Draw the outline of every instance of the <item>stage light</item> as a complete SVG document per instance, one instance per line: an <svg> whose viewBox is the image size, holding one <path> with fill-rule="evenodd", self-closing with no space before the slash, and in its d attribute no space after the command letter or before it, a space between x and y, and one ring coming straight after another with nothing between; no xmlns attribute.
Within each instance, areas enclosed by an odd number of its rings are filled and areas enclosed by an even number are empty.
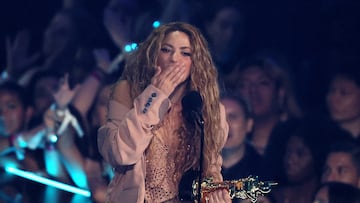
<svg viewBox="0 0 360 203"><path fill-rule="evenodd" d="M159 27L161 23L159 22L161 21L154 21L153 24L153 28L155 28Z"/></svg>
<svg viewBox="0 0 360 203"><path fill-rule="evenodd" d="M86 197L90 197L91 195L91 193L87 190L82 189L69 185L56 181L43 177L31 172L21 170L13 167L7 166L6 168L5 166L5 171L14 175L22 177L26 179L34 181L42 184L51 186L62 190L76 194L78 194L82 195Z"/></svg>
<svg viewBox="0 0 360 203"><path fill-rule="evenodd" d="M130 52L131 52L137 48L137 43L133 43L135 42L131 43L130 43L124 46L124 51L129 53Z"/></svg>

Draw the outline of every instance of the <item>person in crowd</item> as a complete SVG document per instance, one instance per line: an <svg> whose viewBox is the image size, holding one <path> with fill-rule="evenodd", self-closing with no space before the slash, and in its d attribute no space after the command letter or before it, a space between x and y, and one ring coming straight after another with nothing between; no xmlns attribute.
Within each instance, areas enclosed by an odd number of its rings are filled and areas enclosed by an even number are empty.
<svg viewBox="0 0 360 203"><path fill-rule="evenodd" d="M107 186L110 180L113 176L113 171L109 164L105 162L99 153L97 145L97 130L101 125L105 124L107 112L107 105L110 95L112 84L119 78L113 73L111 74L107 73L110 67L107 63L102 64L100 58L96 57L98 60L98 68L94 69L85 80L75 95L71 103L78 111L85 123L85 134L82 140L83 144L82 154L85 160L85 169L90 190L92 194L92 199L94 202L101 203L105 202ZM99 68L103 66L103 70Z"/></svg>
<svg viewBox="0 0 360 203"><path fill-rule="evenodd" d="M108 113L107 109L107 105L110 95L112 85L103 85L100 89L95 100L89 116L90 130L87 137L87 144L88 142L85 166L86 171L90 190L92 194L92 198L94 202L101 203L106 202L106 195L107 187L110 181L114 174L110 165L103 160L98 150L97 143L97 129L106 122L106 116Z"/></svg>
<svg viewBox="0 0 360 203"><path fill-rule="evenodd" d="M255 57L239 63L235 68L233 72L228 79L228 84L225 86L235 89L239 95L245 98L246 101L249 102L253 110L254 126L253 131L250 136L250 142L260 155L265 155L268 150L268 144L275 137L271 136L274 129L285 122L290 121L294 118L301 117L301 111L298 106L291 87L289 74L273 60L267 57Z"/></svg>
<svg viewBox="0 0 360 203"><path fill-rule="evenodd" d="M227 94L222 96L221 101L225 108L226 116L229 127L229 131L228 138L222 151L223 161L222 172L224 179L229 180L234 180L247 177L250 175L262 177L260 173L261 165L263 162L262 158L256 151L247 141L247 135L252 131L253 123L251 111L251 108L247 102L242 98L238 96L234 95Z"/></svg>
<svg viewBox="0 0 360 203"><path fill-rule="evenodd" d="M284 153L284 141L289 135L288 131L296 125L298 119L303 115L297 103L290 81L290 76L284 67L280 66L274 59L266 56L256 55L239 62L227 79L227 83L225 86L229 89L233 89L248 102L252 108L254 124L252 132L248 136L249 142L264 159L264 174L267 179L280 182L284 179L284 174L280 173L283 160L281 158Z"/></svg>
<svg viewBox="0 0 360 203"><path fill-rule="evenodd" d="M9 166L19 168L23 170L33 171L37 171L41 169L41 163L37 157L39 155L38 151L28 150L22 149L16 142L17 137L19 137L23 131L28 129L28 123L32 116L33 109L28 99L25 88L24 88L13 81L8 81L0 84L0 157L1 167L2 169L0 175L1 179L0 184L0 197L1 201L7 201L7 199L11 199L24 202L28 201L30 189L26 189L26 185L25 182L6 172L4 169ZM31 191L35 193L35 190Z"/></svg>
<svg viewBox="0 0 360 203"><path fill-rule="evenodd" d="M311 202L313 194L318 186L319 186L322 166L322 160L324 160L325 148L322 148L322 138L309 124L305 123L300 123L294 128L286 142L285 153L283 157L283 161L284 173L286 178L285 182L280 184L273 192L276 202L281 203L291 202L294 203L302 203Z"/></svg>
<svg viewBox="0 0 360 203"><path fill-rule="evenodd" d="M97 131L100 126L105 123L107 111L107 103L109 99L111 86L119 77L118 72L114 72L107 50L103 49L95 49L93 53L97 65L87 76L74 96L73 100L71 101L71 105L78 111L81 118L84 122L85 133L81 141L83 143L81 152L85 163L85 170L87 175L87 179L91 193L92 201L99 203L105 202L107 186L110 180L113 176L113 171L109 164L105 162L99 153L97 145Z"/></svg>
<svg viewBox="0 0 360 203"><path fill-rule="evenodd" d="M62 8L55 13L51 21L45 30L42 41L42 49L37 53L28 53L27 46L29 46L31 39L26 34L17 35L18 39L14 39L14 43L8 43L7 50L7 65L6 72L8 76L18 81L22 85L28 85L35 72L42 70L50 70L61 75L69 73L71 77L78 81L82 79L86 73L87 68L92 66L94 62L92 55L92 49L100 43L101 39L101 30L92 16L86 9L79 7L73 7L71 8ZM22 42L21 44L15 42ZM85 36L83 33L87 33Z"/></svg>
<svg viewBox="0 0 360 203"><path fill-rule="evenodd" d="M352 185L352 186L360 188L360 147L358 144L351 142L340 142L333 145L330 149L327 155L323 173L322 176L322 182L340 182Z"/></svg>
<svg viewBox="0 0 360 203"><path fill-rule="evenodd" d="M250 105L242 98L236 95L230 94L224 94L221 98L221 102L225 108L226 116L229 127L229 131L228 138L222 151L223 162L222 169L223 178L226 180L236 180L249 177L250 176L257 176L261 179L265 177L261 174L262 169L263 159L252 146L248 143L247 136L252 130L253 124L252 114ZM240 199L233 199L233 202L244 202ZM265 201L265 197L261 199Z"/></svg>
<svg viewBox="0 0 360 203"><path fill-rule="evenodd" d="M263 164L262 158L256 151L247 141L247 135L251 132L253 123L251 111L251 108L247 102L242 98L236 95L229 93L224 93L221 97L221 102L225 108L226 117L229 127L229 131L227 140L222 151L223 162L222 169L222 173L224 180L236 180L249 177L250 175L257 176L261 179L263 176L261 173L261 164ZM183 184L181 188L185 199L185 195L190 196L191 192L191 181L194 180L196 173L187 173L182 183ZM239 199L233 199L233 202L237 202L242 201ZM185 186L188 186L187 191Z"/></svg>
<svg viewBox="0 0 360 203"><path fill-rule="evenodd" d="M327 107L330 117L332 121L339 129L339 130L344 132L341 137L337 137L333 138L335 142L339 138L359 143L360 129L360 74L358 70L358 65L351 62L341 62L338 66L333 72L331 76L331 80L326 97L326 101Z"/></svg>
<svg viewBox="0 0 360 203"><path fill-rule="evenodd" d="M330 183L325 183L320 186L317 190L314 196L313 203L360 203L360 190L357 188L353 186L347 184L336 182L328 182Z"/></svg>
<svg viewBox="0 0 360 203"><path fill-rule="evenodd" d="M31 128L37 126L43 122L43 116L46 111L55 101L53 95L59 89L59 85L60 81L63 76L51 71L47 70L43 70L35 73L26 88L29 93L29 97L33 107L33 115L30 121L29 126Z"/></svg>
<svg viewBox="0 0 360 203"><path fill-rule="evenodd" d="M203 30L204 34L208 40L210 49L220 76L220 80L225 76L230 74L237 61L244 56L246 52L245 42L245 26L244 13L242 10L242 4L238 2L240 1L227 0L223 1L217 1L203 2L203 4L209 4L206 10L203 14L199 25Z"/></svg>
<svg viewBox="0 0 360 203"><path fill-rule="evenodd" d="M103 48L97 52L100 54L108 56L110 66L109 71L117 74L122 72L125 64L126 59L129 53L136 47L138 43L145 40L152 30L161 24L174 21L188 22L190 17L189 11L192 6L191 6L189 1L176 0L170 1L152 1L136 0L132 1L124 0L109 0L105 6L103 12L103 23L116 51L115 56L114 57L110 48Z"/></svg>
<svg viewBox="0 0 360 203"><path fill-rule="evenodd" d="M85 165L85 159L82 153L84 147L82 141L86 131L80 115L76 108L72 106L71 102L81 86L76 86L71 89L69 85L69 80L68 75L66 75L61 81L59 88L54 94L54 102L47 110L44 114L44 121L42 125L46 128L43 131L45 134L39 147L43 148L45 156L44 157L46 172L50 177L62 182L87 190L89 187ZM48 187L44 196L44 201L49 201L57 195L56 202L62 202L63 196L59 191L52 191L53 189ZM70 202L79 202L88 200L87 198L80 195L73 195L69 201Z"/></svg>
<svg viewBox="0 0 360 203"><path fill-rule="evenodd" d="M71 101L78 88L70 89L67 76L64 77L63 82L53 96L55 103L48 108L44 114L43 118L43 122L36 126L31 128L23 128L18 132L13 132L11 139L11 144L16 151L16 155L22 155L25 161L29 154L20 153L32 150L39 150L43 153L36 157L43 163L43 167L32 170L45 177L65 183L74 185L83 189L88 189L87 179L84 167L84 160L80 152L79 146L76 142L76 136L83 137L82 123L77 114L75 109L70 106ZM59 190L49 186L45 188L43 197L45 201L61 201L62 196ZM9 116L6 123L10 127L16 127L15 116ZM6 102L9 102L9 107L14 107L19 108L14 101L7 99ZM18 118L26 119L26 116L22 116ZM26 96L25 101L29 101ZM8 119L13 119L12 123Z"/></svg>
<svg viewBox="0 0 360 203"><path fill-rule="evenodd" d="M78 85L72 89L69 87L68 74L62 79L63 83L59 85L59 89L54 94L54 103L50 106L44 114L44 121L41 126L44 126L45 135L38 147L44 147L46 171L50 176L67 183L74 182L76 186L87 189L88 187L84 170L84 161L80 151L79 147L76 143L76 136L80 137L84 136L83 123L76 110L70 104L74 96L80 87ZM35 136L39 136L38 132Z"/></svg>
<svg viewBox="0 0 360 203"><path fill-rule="evenodd" d="M156 20L159 24L174 21L187 22L189 19L187 12L181 12L189 9L189 3L191 2L178 0L170 1L158 1L158 0L150 2L142 0L129 1L125 0L109 0L104 9L104 24L111 38L117 47L121 50L122 52L126 44L134 42L137 43L143 41L152 30L154 27L159 26L153 24Z"/></svg>
<svg viewBox="0 0 360 203"><path fill-rule="evenodd" d="M225 143L228 131L224 108L220 103L219 89L217 81L217 72L208 49L206 41L197 28L185 23L175 22L162 25L153 31L149 36L133 53L127 63L121 79L117 83L111 94L108 107L109 111L106 122L98 131L98 142L99 150L104 159L115 168L115 175L108 187L108 202L178 202L178 186L183 173L191 168L198 168L202 178L212 177L215 182L222 181L221 168L222 163L221 150ZM204 197L208 202L231 202L230 196L226 190L217 190ZM188 105L195 101L198 105L194 106ZM201 145L202 137L205 142Z"/></svg>

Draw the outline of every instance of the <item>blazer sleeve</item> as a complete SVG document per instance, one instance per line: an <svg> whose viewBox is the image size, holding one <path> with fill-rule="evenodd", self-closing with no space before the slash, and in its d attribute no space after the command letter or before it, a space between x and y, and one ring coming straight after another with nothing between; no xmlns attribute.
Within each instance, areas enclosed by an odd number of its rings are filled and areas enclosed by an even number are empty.
<svg viewBox="0 0 360 203"><path fill-rule="evenodd" d="M125 104L113 99L110 100L108 106L108 114L106 123L98 129L98 147L100 152L104 159L114 167L128 165L132 165L139 161L143 155L153 136L151 131L154 126L160 123L170 108L170 101L166 95L154 86L150 85L133 101L133 106L129 107ZM121 95L130 95L129 92ZM123 91L129 91L126 87Z"/></svg>

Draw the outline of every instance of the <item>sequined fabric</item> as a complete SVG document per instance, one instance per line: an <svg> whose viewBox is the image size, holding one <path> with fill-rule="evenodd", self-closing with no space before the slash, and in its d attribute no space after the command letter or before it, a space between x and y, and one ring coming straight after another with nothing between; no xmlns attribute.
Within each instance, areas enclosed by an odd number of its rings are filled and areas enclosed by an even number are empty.
<svg viewBox="0 0 360 203"><path fill-rule="evenodd" d="M145 198L147 203L174 202L179 202L177 198L178 194L178 186L183 172L179 164L185 165L183 156L179 158L179 154L186 154L188 149L183 147L178 147L181 140L178 135L177 130L179 128L181 119L180 116L179 107L173 107L169 114L158 129L154 130L154 136L146 152L146 178L145 185L146 191Z"/></svg>

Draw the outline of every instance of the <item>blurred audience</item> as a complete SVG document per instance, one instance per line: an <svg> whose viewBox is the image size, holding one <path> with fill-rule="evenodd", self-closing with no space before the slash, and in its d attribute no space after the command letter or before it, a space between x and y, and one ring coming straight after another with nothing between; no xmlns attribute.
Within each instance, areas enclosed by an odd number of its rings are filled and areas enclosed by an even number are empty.
<svg viewBox="0 0 360 203"><path fill-rule="evenodd" d="M246 177L250 175L257 175L261 177L261 164L263 164L262 158L250 144L249 145L247 135L252 131L253 123L251 109L249 105L245 100L238 96L230 95L223 95L221 101L225 108L226 115L227 121L229 125L229 132L227 140L222 151L223 161L223 165L222 172L224 179L231 180L235 180Z"/></svg>
<svg viewBox="0 0 360 203"><path fill-rule="evenodd" d="M320 178L322 163L323 158L324 160L325 149L322 149L322 137L315 132L305 123L301 123L296 127L294 128L286 142L285 155L284 153L283 160L284 174L286 179L284 183L283 183L272 192L277 202L282 203L290 202L295 203L304 203L311 202L314 193L320 182Z"/></svg>
<svg viewBox="0 0 360 203"><path fill-rule="evenodd" d="M347 184L331 182L330 183L326 183L320 186L317 190L314 196L314 200L313 203L360 203L360 190L357 188Z"/></svg>
<svg viewBox="0 0 360 203"><path fill-rule="evenodd" d="M292 88L288 74L285 69L280 68L277 63L270 58L259 57L254 59L249 59L248 61L238 64L228 79L227 87L232 91L231 89L235 89L235 91L249 102L252 108L254 121L254 127L250 137L250 141L260 155L265 155L268 144L271 138L271 134L274 128L282 123L291 119L301 117L301 111L298 106L291 88Z"/></svg>
<svg viewBox="0 0 360 203"><path fill-rule="evenodd" d="M56 91L58 91L60 81L63 75L59 75L59 74L50 70L43 70L35 73L27 86L27 92L28 90L30 100L33 106L33 115L29 123L29 127L35 127L43 122L43 116L46 111L55 101L53 96Z"/></svg>
<svg viewBox="0 0 360 203"><path fill-rule="evenodd" d="M337 126L348 134L345 138L360 144L359 140L360 132L360 73L358 65L345 62L337 67L332 73L331 80L326 98L326 102L329 113L331 119L335 124Z"/></svg>
<svg viewBox="0 0 360 203"><path fill-rule="evenodd" d="M23 85L28 85L34 73L40 70L50 70L59 74L70 73L72 79L76 81L82 79L84 72L86 73L86 68L93 66L94 61L92 57L92 48L97 45L98 41L101 39L100 30L96 22L86 10L80 7L73 7L71 8L65 8L60 10L55 13L50 23L44 32L42 44L42 50L37 53L27 53L29 44L31 40L29 36L25 34L17 35L14 43L8 43L7 50L7 70L8 75L18 81ZM85 35L82 33L88 33Z"/></svg>
<svg viewBox="0 0 360 203"><path fill-rule="evenodd" d="M360 146L352 142L340 142L333 145L330 149L327 155L323 173L322 176L322 182L340 182L354 186L360 188Z"/></svg>
<svg viewBox="0 0 360 203"><path fill-rule="evenodd" d="M246 32L244 24L245 23L242 5L239 1L229 0L222 1L210 1L205 4L209 4L208 9L202 12L201 22L199 22L199 26L203 31L208 41L211 53L218 70L221 80L225 76L230 74L237 61L245 55L245 48L244 44L245 32Z"/></svg>
<svg viewBox="0 0 360 203"><path fill-rule="evenodd" d="M14 167L31 171L37 171L41 169L38 156L42 154L36 151L22 148L24 140L19 139L23 131L28 130L28 123L32 115L32 108L28 99L25 89L13 81L9 81L4 83L0 84L0 162L2 168L9 167ZM27 202L29 197L31 196L29 188L26 188L26 183L19 178L8 173L1 169L0 175L1 179L0 184L1 193L0 197L1 203L7 199L12 199L23 202Z"/></svg>
<svg viewBox="0 0 360 203"><path fill-rule="evenodd" d="M310 202L313 194L313 203L332 202L357 202L358 191L349 185L360 188L358 155L360 140L360 73L357 61L360 53L356 48L360 41L356 36L359 32L357 18L360 4L353 1L314 1L310 7L301 2L270 2L262 1L248 2L232 0L216 1L163 0L151 1L108 0L103 2L79 0L63 0L50 3L43 1L32 4L38 8L28 8L30 4L24 1L6 2L1 6L4 23L2 36L5 49L1 51L0 62L3 67L0 82L0 131L1 163L2 167L9 164L92 191L91 202L104 203L106 186L112 177L112 170L99 154L97 147L97 129L103 122L107 112L105 102L113 83L120 77L128 56L156 25L172 21L185 21L196 25L204 34L209 44L210 50L219 73L218 77L223 89L222 101L226 109L230 129L228 140L223 151L223 174L226 179L235 179L257 174L261 180L273 180L280 183L270 195L260 198L258 202ZM25 181L1 171L0 199L6 201L30 202L29 196L40 193L39 188L24 189ZM48 186L44 195L31 201L80 202L77 197L57 192L58 198ZM71 124L60 133L56 133L64 120L63 112L67 112L77 120L83 131L82 137ZM193 170L181 185L180 198L191 202L191 184L196 174ZM286 67L273 57L278 53L287 53L282 57L290 63ZM321 178L322 186L315 192L320 180L319 169L323 169ZM266 56L249 57L256 53L261 53L266 49ZM57 141L53 143L49 142L50 135L56 135ZM293 35L287 39L281 39L289 33ZM327 149L326 159L320 158ZM16 12L6 9L17 8ZM294 44L288 43L295 38ZM26 10L17 7L23 5Z"/></svg>

